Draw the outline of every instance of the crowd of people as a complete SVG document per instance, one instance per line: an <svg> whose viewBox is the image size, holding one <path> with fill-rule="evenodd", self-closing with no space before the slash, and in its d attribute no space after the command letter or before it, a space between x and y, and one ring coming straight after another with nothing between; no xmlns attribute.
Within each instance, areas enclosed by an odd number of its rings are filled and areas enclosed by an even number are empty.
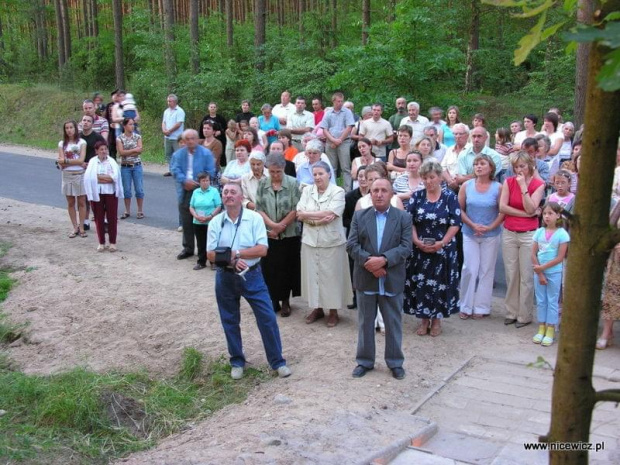
<svg viewBox="0 0 620 465"><path fill-rule="evenodd" d="M217 269L216 290L235 377L242 377L244 361L238 327L238 297L244 296L254 309L272 368L285 377L290 374L282 357L275 313L287 318L293 313L289 298L302 295L311 310L304 319L309 325L325 318L327 327L337 327L343 308L359 309L358 365L352 374L359 378L374 366L374 329L386 337L386 361L396 379L403 379L401 313L418 317L417 336L440 336L442 320L456 314L463 320L479 320L490 315L496 263L500 246L506 273L505 324L521 328L532 324L536 304L539 328L532 341L545 347L553 344L560 319L563 269L570 239L568 224L578 190L583 125L576 133L573 123L564 122L557 107L544 114L540 128L537 115L529 114L494 132L494 149L484 115L476 112L469 127L455 105L447 109L429 108L429 119L420 114L420 105L400 97L395 102L396 112L387 120L383 118L384 106L378 103L363 108L359 117L341 92L334 93L326 109L319 98L311 100L313 112L306 110L306 98L284 92L278 105L262 104L259 117L252 112L251 102L244 100L235 118L223 119L215 102L208 103L208 111L197 129L185 128L185 114L176 95L169 95L161 126L167 170L164 176L173 176L179 207L179 231L183 232L180 260L198 256L193 270ZM100 95L84 101L82 120L65 122L58 160L72 228L69 237L87 236L89 209L92 205L100 251L116 251L118 198L125 199L121 220L131 216L131 197L136 197L138 219L144 218L140 118L132 95L116 89L109 104L104 106ZM613 321L620 318L619 300L604 298L604 328L596 348L603 349L612 344ZM612 253L605 295L616 295L619 252ZM614 182L614 200L620 197L620 168ZM236 303L224 294L225 288L237 289Z"/></svg>

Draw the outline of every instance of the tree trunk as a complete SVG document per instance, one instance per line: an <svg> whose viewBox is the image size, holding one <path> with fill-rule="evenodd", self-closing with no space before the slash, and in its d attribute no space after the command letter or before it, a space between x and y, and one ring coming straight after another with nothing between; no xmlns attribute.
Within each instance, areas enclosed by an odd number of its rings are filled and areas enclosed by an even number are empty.
<svg viewBox="0 0 620 465"><path fill-rule="evenodd" d="M34 0L32 3L32 13L34 17L35 29L35 40L38 58L42 61L47 60L47 36L45 26L45 8L41 0Z"/></svg>
<svg viewBox="0 0 620 465"><path fill-rule="evenodd" d="M195 75L199 74L200 64L199 41L199 0L190 0L190 8L189 12L190 20L190 35L191 57L191 65L192 73Z"/></svg>
<svg viewBox="0 0 620 465"><path fill-rule="evenodd" d="M65 35L63 28L64 28L62 12L61 0L55 0L55 7L57 27L57 39L58 57L59 71L61 71L64 66L66 62L65 45L64 41Z"/></svg>
<svg viewBox="0 0 620 465"><path fill-rule="evenodd" d="M471 19L469 33L469 39L467 51L466 62L465 89L466 92L471 92L475 87L475 75L476 71L475 66L475 53L479 48L480 18L480 5L479 0L471 0Z"/></svg>
<svg viewBox="0 0 620 465"><path fill-rule="evenodd" d="M124 88L124 75L123 52L123 41L122 37L123 21L122 0L113 0L112 3L113 15L114 31L115 53L115 74L116 88Z"/></svg>
<svg viewBox="0 0 620 465"><path fill-rule="evenodd" d="M69 60L71 56L71 40L70 25L69 12L67 0L60 0L61 5L62 19L63 26L65 58L65 62Z"/></svg>
<svg viewBox="0 0 620 465"><path fill-rule="evenodd" d="M571 224L571 241L567 272L566 287L562 326L562 336L559 342L554 378L550 432L546 440L553 442L588 442L593 408L597 400L592 384L592 376L601 300L602 281L607 259L615 241L609 226L610 195L620 128L620 118L608 118L620 110L620 90L612 93L602 91L598 86L596 77L604 63L604 57L612 50L600 44L591 45L588 69L585 118L587 122L583 143L579 187L574 220ZM588 463L588 451L551 451L549 462L553 465L575 465ZM606 2L600 18L604 18L609 12L620 10L620 0Z"/></svg>
<svg viewBox="0 0 620 465"><path fill-rule="evenodd" d="M91 25L92 29L92 36L94 37L98 37L99 33L98 22L98 11L97 0L90 0Z"/></svg>
<svg viewBox="0 0 620 465"><path fill-rule="evenodd" d="M89 10L90 4L90 0L82 0L82 12L84 29L83 33L86 38L92 36L92 29L90 25L90 20L91 18Z"/></svg>
<svg viewBox="0 0 620 465"><path fill-rule="evenodd" d="M389 11L387 19L388 22L394 22L396 18L396 0L390 0L389 3Z"/></svg>
<svg viewBox="0 0 620 465"><path fill-rule="evenodd" d="M337 45L337 0L331 0L331 25L330 44L333 50Z"/></svg>
<svg viewBox="0 0 620 465"><path fill-rule="evenodd" d="M578 130L580 126L584 121L584 117L586 102L586 92L590 44L586 43L578 43L576 55L575 97L574 106L574 120L575 130ZM579 0L577 15L577 22L584 24L591 24L594 11L594 2L591 0Z"/></svg>
<svg viewBox="0 0 620 465"><path fill-rule="evenodd" d="M0 16L0 51L3 52L5 51L5 47L3 31L2 19Z"/></svg>
<svg viewBox="0 0 620 465"><path fill-rule="evenodd" d="M276 2L277 14L277 19L279 35L282 36L282 34L284 23L284 11L283 0L277 0Z"/></svg>
<svg viewBox="0 0 620 465"><path fill-rule="evenodd" d="M227 46L232 49L234 42L233 31L233 0L226 0L226 19L227 41Z"/></svg>
<svg viewBox="0 0 620 465"><path fill-rule="evenodd" d="M267 18L266 0L255 0L254 10L255 34L254 42L257 59L256 66L258 70L262 71L265 65L264 60L264 48L266 37L266 16Z"/></svg>
<svg viewBox="0 0 620 465"><path fill-rule="evenodd" d="M165 42L164 49L164 54L167 78L170 85L173 82L175 74L175 67L176 69L174 53L172 46L174 39L174 16L172 0L163 0Z"/></svg>
<svg viewBox="0 0 620 465"><path fill-rule="evenodd" d="M369 36L370 20L371 22L370 13L370 0L363 0L362 7L362 44L363 46L367 45Z"/></svg>
<svg viewBox="0 0 620 465"><path fill-rule="evenodd" d="M305 33L304 28L304 17L306 9L306 1L304 0L299 0L298 4L299 12L298 18L299 24L299 28L300 44L304 43L305 36L304 38Z"/></svg>

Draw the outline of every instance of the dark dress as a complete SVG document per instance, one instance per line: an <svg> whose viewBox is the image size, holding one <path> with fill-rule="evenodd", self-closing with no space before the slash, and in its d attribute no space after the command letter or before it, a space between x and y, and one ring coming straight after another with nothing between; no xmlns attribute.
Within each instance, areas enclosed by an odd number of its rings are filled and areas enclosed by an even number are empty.
<svg viewBox="0 0 620 465"><path fill-rule="evenodd" d="M414 245L411 256L407 265L407 277L405 285L404 312L420 318L445 318L458 311L460 272L458 264L456 240L454 238L442 249L436 253L430 254L423 252ZM449 227L462 225L460 208L457 197L451 190L442 189L440 197L437 202L431 202L427 200L426 189L414 192L410 202L407 207L408 212L412 215L413 225L417 232L418 238L433 238L439 241L445 236Z"/></svg>

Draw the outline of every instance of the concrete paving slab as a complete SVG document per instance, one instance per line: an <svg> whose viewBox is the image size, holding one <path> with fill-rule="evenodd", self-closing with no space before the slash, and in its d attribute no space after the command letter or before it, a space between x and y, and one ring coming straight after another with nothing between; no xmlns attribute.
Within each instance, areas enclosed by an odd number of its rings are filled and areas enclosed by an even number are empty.
<svg viewBox="0 0 620 465"><path fill-rule="evenodd" d="M508 360L495 360L483 357L474 357L461 367L437 392L427 396L427 400L417 408L416 413L437 423L438 433L422 447L440 458L484 465L540 465L548 463L548 451L525 451L523 443L537 443L539 436L547 434L549 429L553 380L553 370L534 367ZM605 442L605 450L590 453L590 463L597 465L620 464L620 410L612 403L598 403L593 413L590 442ZM618 388L618 383L611 380L620 370L599 366L594 373L602 375L593 379L596 390ZM418 461L417 457L408 461L390 462L396 465L426 463ZM430 463L442 464L451 462L439 461Z"/></svg>
<svg viewBox="0 0 620 465"><path fill-rule="evenodd" d="M392 465L459 465L464 463L462 462L447 458L438 456L414 449L407 449L396 459L389 464Z"/></svg>
<svg viewBox="0 0 620 465"><path fill-rule="evenodd" d="M501 450L503 446L500 442L491 441L487 439L476 438L466 434L461 434L449 431L440 431L427 442L423 447L430 450L434 451L443 457L463 461L467 463L489 463Z"/></svg>

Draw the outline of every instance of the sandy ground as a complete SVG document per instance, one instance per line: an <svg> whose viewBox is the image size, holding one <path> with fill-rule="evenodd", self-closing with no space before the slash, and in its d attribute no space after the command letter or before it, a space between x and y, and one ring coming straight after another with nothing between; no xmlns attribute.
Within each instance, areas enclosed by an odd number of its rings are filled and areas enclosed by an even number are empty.
<svg viewBox="0 0 620 465"><path fill-rule="evenodd" d="M19 270L14 274L19 282L2 307L15 322L28 322L27 335L12 345L10 355L25 373L54 373L80 365L96 370L144 368L157 375L167 376L176 373L184 346L193 346L212 359L227 354L214 297L214 271L192 271L193 262L176 260L181 238L178 232L125 223L119 225L118 253L96 253L96 234L92 230L88 238L67 238L70 226L66 211L0 198L0 241L13 244L3 263ZM545 349L531 343L534 326L518 329L504 326L501 302L496 300L492 317L479 321L461 321L456 316L444 322L444 333L437 338L415 336L416 319L404 317L404 336L407 376L404 381L394 381L383 361L383 337L377 333L378 348L376 369L361 379L351 379L357 336L355 311L341 311L341 324L329 330L323 320L309 326L303 322L308 310L303 300L294 298L292 317L279 320L285 356L294 374L289 378L264 383L255 389L243 405L230 406L183 433L165 440L156 448L120 461L126 464L151 464L356 463L377 449L411 433L419 425L410 413L412 406L472 356L478 354L531 363L540 353L553 362L557 346ZM254 366L267 364L252 312L244 302L242 306L242 331L246 358Z"/></svg>

